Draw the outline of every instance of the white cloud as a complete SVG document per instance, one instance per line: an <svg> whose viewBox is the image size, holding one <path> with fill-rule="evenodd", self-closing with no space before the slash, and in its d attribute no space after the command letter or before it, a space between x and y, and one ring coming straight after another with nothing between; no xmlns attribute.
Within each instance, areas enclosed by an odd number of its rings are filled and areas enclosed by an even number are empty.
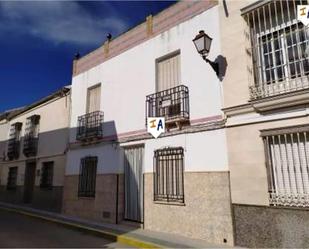
<svg viewBox="0 0 309 249"><path fill-rule="evenodd" d="M0 2L0 34L4 35L7 32L13 33L17 35L22 34L27 34L51 41L57 44L62 43L73 43L83 45L97 45L104 42L106 34L109 32L116 35L122 32L128 28L127 23L121 19L115 10L109 4L104 3L101 17L92 15L82 7L79 3L75 2L56 1L54 2L41 1L35 2L11 2Z"/></svg>

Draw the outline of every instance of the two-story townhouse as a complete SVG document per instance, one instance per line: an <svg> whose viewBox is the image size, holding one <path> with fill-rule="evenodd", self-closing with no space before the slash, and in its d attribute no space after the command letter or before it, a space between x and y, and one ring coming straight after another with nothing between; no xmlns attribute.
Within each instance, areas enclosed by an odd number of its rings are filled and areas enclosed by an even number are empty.
<svg viewBox="0 0 309 249"><path fill-rule="evenodd" d="M297 5L308 5L308 0L238 1L220 1L220 22L222 53L227 59L228 66L225 78L223 82L224 90L224 111L227 118L226 128L230 173L232 205L235 217L236 244L241 246L260 247L308 247L309 201L309 120L308 116L309 92L309 28L297 20Z"/></svg>
<svg viewBox="0 0 309 249"><path fill-rule="evenodd" d="M17 108L19 109L9 110L4 112L0 114L0 162L4 160L6 157L6 153L7 137L7 133L9 125L9 118L17 112L21 110L23 108ZM0 176L1 174L2 169L0 166ZM0 178L1 180L1 176Z"/></svg>
<svg viewBox="0 0 309 249"><path fill-rule="evenodd" d="M6 127L2 126L1 133L4 139L4 155L0 163L1 172L0 195L0 201L18 204L60 212L62 205L62 199L65 163L66 159L66 153L69 135L68 129L70 106L70 87L63 87L54 93L38 101L12 113L6 117Z"/></svg>
<svg viewBox="0 0 309 249"><path fill-rule="evenodd" d="M70 129L70 143L65 174L64 200L63 213L104 222L119 223L135 222L147 229L180 234L221 244L233 244L233 228L230 202L229 179L225 130L222 110L221 83L211 67L204 62L197 52L192 40L202 29L214 39L209 58L215 60L221 53L220 49L219 8L217 1L183 1L175 4L154 16L148 16L146 21L116 38L107 40L100 48L74 61L73 66L72 93L72 105ZM165 117L167 131L156 139L147 133L145 124L147 117L159 117Z"/></svg>

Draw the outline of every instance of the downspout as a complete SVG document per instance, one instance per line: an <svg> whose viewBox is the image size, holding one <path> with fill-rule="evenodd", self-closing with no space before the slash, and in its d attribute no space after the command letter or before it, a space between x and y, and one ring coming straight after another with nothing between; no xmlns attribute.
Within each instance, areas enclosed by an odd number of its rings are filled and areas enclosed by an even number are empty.
<svg viewBox="0 0 309 249"><path fill-rule="evenodd" d="M119 191L119 174L117 174L116 177L117 177L116 180L116 224L118 224L118 207Z"/></svg>

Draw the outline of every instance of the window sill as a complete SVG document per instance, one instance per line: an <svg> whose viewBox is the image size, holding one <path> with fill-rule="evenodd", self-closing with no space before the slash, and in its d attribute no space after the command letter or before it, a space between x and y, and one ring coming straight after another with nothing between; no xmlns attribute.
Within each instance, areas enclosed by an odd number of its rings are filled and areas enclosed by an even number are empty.
<svg viewBox="0 0 309 249"><path fill-rule="evenodd" d="M89 200L95 200L95 197L90 197L82 196L78 196L78 199Z"/></svg>
<svg viewBox="0 0 309 249"><path fill-rule="evenodd" d="M154 201L154 204L170 205L177 206L186 206L185 203L175 202L161 201Z"/></svg>

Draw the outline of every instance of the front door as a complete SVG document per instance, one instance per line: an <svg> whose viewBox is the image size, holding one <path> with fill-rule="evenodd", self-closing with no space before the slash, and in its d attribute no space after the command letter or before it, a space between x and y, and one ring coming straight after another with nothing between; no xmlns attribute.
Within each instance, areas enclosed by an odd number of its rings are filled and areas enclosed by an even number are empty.
<svg viewBox="0 0 309 249"><path fill-rule="evenodd" d="M124 219L129 220L143 223L143 168L144 150L144 146L135 146L133 147L125 148L124 153L124 162L125 184L125 214Z"/></svg>
<svg viewBox="0 0 309 249"><path fill-rule="evenodd" d="M26 165L25 173L24 188L24 203L29 203L32 201L32 197L34 188L35 181L36 163L34 162L27 162Z"/></svg>

